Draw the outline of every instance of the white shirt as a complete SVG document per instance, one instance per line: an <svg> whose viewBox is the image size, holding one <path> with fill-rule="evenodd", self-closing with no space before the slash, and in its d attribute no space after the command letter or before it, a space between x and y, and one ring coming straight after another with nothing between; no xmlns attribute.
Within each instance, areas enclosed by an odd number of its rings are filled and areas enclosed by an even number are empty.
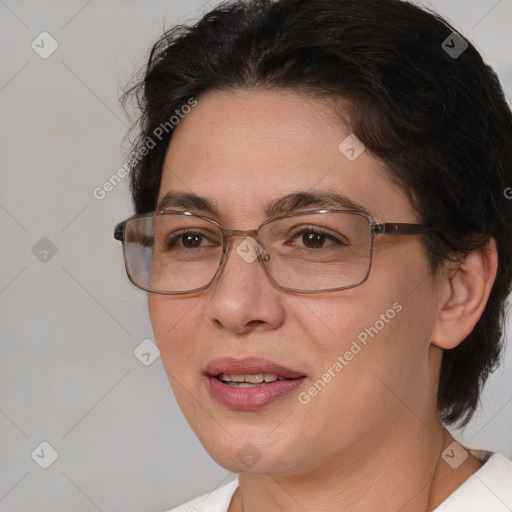
<svg viewBox="0 0 512 512"><path fill-rule="evenodd" d="M433 512L512 512L512 462L498 453L493 453L484 465L467 480ZM167 512L227 512L230 503L233 495L238 486L238 478L228 484L212 492L195 499Z"/></svg>

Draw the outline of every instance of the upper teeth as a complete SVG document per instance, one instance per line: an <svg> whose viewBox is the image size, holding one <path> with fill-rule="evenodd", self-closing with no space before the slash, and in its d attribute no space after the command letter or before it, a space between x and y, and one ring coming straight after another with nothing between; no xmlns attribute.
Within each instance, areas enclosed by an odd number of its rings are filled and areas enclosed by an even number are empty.
<svg viewBox="0 0 512 512"><path fill-rule="evenodd" d="M219 375L220 380L227 382L240 382L255 383L269 382L273 382L279 379L283 380L284 379L274 374L260 373L258 374L232 375L222 374Z"/></svg>

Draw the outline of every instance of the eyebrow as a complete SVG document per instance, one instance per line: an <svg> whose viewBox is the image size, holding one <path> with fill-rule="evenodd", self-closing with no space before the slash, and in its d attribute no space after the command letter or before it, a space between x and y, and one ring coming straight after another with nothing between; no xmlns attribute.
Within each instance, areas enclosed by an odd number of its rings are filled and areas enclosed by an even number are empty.
<svg viewBox="0 0 512 512"><path fill-rule="evenodd" d="M267 217L272 217L305 209L313 208L322 209L338 209L358 211L369 213L367 209L362 205L348 198L342 194L326 191L298 191L276 199L266 204L264 210ZM157 210L163 210L175 208L181 208L187 210L195 210L203 213L220 216L219 208L215 201L198 195L194 193L168 192L157 205Z"/></svg>

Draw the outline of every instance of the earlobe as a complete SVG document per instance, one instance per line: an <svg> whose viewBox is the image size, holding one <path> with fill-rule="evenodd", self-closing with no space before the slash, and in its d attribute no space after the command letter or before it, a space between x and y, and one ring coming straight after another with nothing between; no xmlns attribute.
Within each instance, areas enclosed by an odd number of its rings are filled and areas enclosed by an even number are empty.
<svg viewBox="0 0 512 512"><path fill-rule="evenodd" d="M484 311L489 296L496 277L498 262L496 243L493 237L486 244L479 248L472 251L447 272L441 284L442 290L437 321L433 332L432 343L437 346L444 349L452 349L461 343L471 332Z"/></svg>

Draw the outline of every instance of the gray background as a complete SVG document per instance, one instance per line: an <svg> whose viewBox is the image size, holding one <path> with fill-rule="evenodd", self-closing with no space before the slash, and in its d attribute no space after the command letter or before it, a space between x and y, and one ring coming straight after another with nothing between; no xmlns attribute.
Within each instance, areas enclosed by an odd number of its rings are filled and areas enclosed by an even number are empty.
<svg viewBox="0 0 512 512"><path fill-rule="evenodd" d="M153 339L144 294L131 286L125 277L120 245L111 238L114 224L132 214L126 178L100 201L92 194L119 169L123 162L122 141L130 121L117 102L123 86L145 62L150 46L166 26L197 18L209 7L204 1L47 0L0 0L2 63L0 74L0 103L2 167L0 189L1 260L0 279L1 350L0 371L0 511L163 511L234 477L211 461L185 422L175 402L159 359L145 367L133 352L143 339ZM510 97L512 89L512 0L438 0L430 3L473 42L498 72ZM471 446L498 451L512 458L512 353L508 349L505 366L494 375L487 386L477 415L460 438ZM35 39L41 53L51 48L51 40L38 38L42 31L48 31L60 47L45 60L30 47ZM50 451L39 443L48 442L60 455L47 470L35 463L49 461Z"/></svg>

